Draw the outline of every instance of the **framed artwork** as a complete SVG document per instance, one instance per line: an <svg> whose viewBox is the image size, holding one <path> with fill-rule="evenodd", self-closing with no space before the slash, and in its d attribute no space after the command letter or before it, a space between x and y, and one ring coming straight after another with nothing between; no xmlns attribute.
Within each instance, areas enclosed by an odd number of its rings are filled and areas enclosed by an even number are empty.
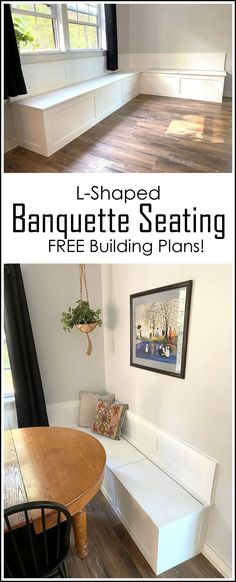
<svg viewBox="0 0 236 582"><path fill-rule="evenodd" d="M192 280L182 282L134 294L130 296L130 365L148 370L181 378L185 378L185 372L189 319L192 287Z"/></svg>

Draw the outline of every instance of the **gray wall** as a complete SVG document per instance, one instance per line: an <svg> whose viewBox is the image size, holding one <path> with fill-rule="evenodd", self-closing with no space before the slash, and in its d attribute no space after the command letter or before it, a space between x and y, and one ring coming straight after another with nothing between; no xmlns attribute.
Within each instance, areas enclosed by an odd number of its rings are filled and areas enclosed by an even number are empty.
<svg viewBox="0 0 236 582"><path fill-rule="evenodd" d="M103 328L97 328L91 335L94 350L91 356L86 356L87 336L74 329L70 334L64 331L60 322L61 312L74 305L79 296L79 265L49 265L25 264L21 266L36 347L45 395L47 404L73 400L77 400L79 390L105 391ZM97 308L102 307L101 272L101 267L97 265L87 265L86 269L87 275L90 302L92 307Z"/></svg>
<svg viewBox="0 0 236 582"><path fill-rule="evenodd" d="M118 43L118 48L119 54L124 54L129 53L129 5L127 4L121 4L117 5L117 21Z"/></svg>
<svg viewBox="0 0 236 582"><path fill-rule="evenodd" d="M118 26L123 29L119 31L119 50L120 54L127 52L132 53L162 53L185 52L223 52L227 53L226 69L228 74L225 87L226 91L231 91L232 57L231 39L232 33L232 6L225 4L181 4L177 3L171 4L137 4L133 3L125 6L118 5ZM127 7L129 7L129 18L127 18ZM129 32L127 32L127 19L129 23ZM130 38L127 44L127 33Z"/></svg>

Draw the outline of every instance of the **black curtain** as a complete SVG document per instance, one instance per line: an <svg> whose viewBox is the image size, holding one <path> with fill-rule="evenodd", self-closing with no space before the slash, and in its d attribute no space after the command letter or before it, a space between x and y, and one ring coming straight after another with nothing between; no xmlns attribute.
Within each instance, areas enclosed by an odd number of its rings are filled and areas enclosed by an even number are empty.
<svg viewBox="0 0 236 582"><path fill-rule="evenodd" d="M5 331L14 386L17 415L19 428L48 425L48 419L37 357L24 287L20 266L16 264L8 264L4 266L4 283Z"/></svg>
<svg viewBox="0 0 236 582"><path fill-rule="evenodd" d="M15 35L10 7L7 3L4 7L4 99L15 96L27 93L22 71L18 48Z"/></svg>
<svg viewBox="0 0 236 582"><path fill-rule="evenodd" d="M107 45L107 69L113 71L118 69L118 58L117 35L117 31L116 8L116 4L104 4L105 12L106 35Z"/></svg>

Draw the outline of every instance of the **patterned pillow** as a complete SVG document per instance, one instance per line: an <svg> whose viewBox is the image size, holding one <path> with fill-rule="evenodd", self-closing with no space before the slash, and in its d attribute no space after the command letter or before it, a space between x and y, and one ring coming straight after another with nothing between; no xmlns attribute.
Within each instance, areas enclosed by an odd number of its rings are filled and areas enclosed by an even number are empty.
<svg viewBox="0 0 236 582"><path fill-rule="evenodd" d="M108 393L100 394L89 392L84 391L80 391L79 396L79 414L78 425L82 427L90 427L94 417L96 411L96 407L98 400L102 400L108 403L112 403L115 399L115 395Z"/></svg>
<svg viewBox="0 0 236 582"><path fill-rule="evenodd" d="M120 438L121 430L128 404L120 403L116 401L110 404L103 401L102 399L97 402L96 412L93 421L91 425L91 430L106 437L119 440Z"/></svg>

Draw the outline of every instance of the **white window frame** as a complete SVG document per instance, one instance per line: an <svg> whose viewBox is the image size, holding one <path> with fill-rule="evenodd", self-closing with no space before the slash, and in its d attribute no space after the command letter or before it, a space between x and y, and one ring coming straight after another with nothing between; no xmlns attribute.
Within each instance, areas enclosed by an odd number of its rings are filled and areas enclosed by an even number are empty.
<svg viewBox="0 0 236 582"><path fill-rule="evenodd" d="M45 14L40 12L28 10L23 10L15 8L12 8L12 6L10 3L11 9L12 14L17 14L21 16L33 16L37 18L42 18L51 20L53 25L53 31L55 42L55 48L51 50L53 51L60 50L60 41L58 31L58 12L56 4L50 3L51 5L51 14ZM47 52L47 48L46 50L42 49L37 49L37 51L24 51L25 53L27 52L31 53L32 52ZM39 2L33 2L33 4L39 4Z"/></svg>
<svg viewBox="0 0 236 582"><path fill-rule="evenodd" d="M45 15L41 13L23 10L19 10L11 7L12 13L23 15L32 15L34 16L48 18L54 22L54 28L55 48L46 50L40 49L33 51L21 51L20 56L23 64L40 61L55 60L59 60L63 58L68 58L81 56L96 56L99 54L105 54L106 48L105 22L104 5L98 2L98 24L92 23L88 23L88 26L92 26L98 28L98 48L75 49L70 47L69 32L69 23L87 25L86 21L76 21L68 20L67 9L67 3L50 3L52 6L52 14ZM35 5L40 2L34 2Z"/></svg>

